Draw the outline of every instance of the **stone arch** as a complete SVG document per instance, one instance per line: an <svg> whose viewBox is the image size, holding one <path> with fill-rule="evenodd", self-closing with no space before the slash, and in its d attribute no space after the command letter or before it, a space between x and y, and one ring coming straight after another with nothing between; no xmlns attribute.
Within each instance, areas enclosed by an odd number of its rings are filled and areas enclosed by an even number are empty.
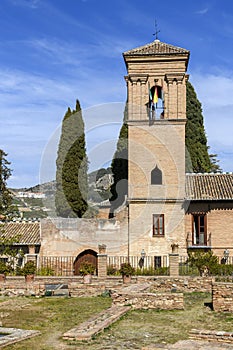
<svg viewBox="0 0 233 350"><path fill-rule="evenodd" d="M162 171L158 168L157 164L154 169L151 172L151 184L154 185L162 185Z"/></svg>
<svg viewBox="0 0 233 350"><path fill-rule="evenodd" d="M98 272L97 269L98 266L97 261L97 252L91 249L87 249L80 253L76 258L74 262L74 275L79 275L79 272L80 266L83 261L87 261L93 264L96 268L96 273Z"/></svg>

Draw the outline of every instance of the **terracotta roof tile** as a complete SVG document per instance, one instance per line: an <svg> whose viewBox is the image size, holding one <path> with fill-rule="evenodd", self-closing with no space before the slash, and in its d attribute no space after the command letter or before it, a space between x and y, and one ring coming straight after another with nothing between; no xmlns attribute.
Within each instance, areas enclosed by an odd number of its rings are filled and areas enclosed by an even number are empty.
<svg viewBox="0 0 233 350"><path fill-rule="evenodd" d="M186 174L186 198L192 200L233 200L233 176L232 172L227 174Z"/></svg>
<svg viewBox="0 0 233 350"><path fill-rule="evenodd" d="M131 55L142 55L149 54L147 55L162 54L189 54L189 51L185 49L168 44L158 41L160 40L156 40L151 43L136 48L125 52L123 54L124 56Z"/></svg>
<svg viewBox="0 0 233 350"><path fill-rule="evenodd" d="M3 225L3 233L2 231L1 236L3 236L3 234L6 239L11 239L17 237L18 237L18 242L15 244L40 244L41 241L40 236L40 223L38 222L31 223L19 222L10 222Z"/></svg>

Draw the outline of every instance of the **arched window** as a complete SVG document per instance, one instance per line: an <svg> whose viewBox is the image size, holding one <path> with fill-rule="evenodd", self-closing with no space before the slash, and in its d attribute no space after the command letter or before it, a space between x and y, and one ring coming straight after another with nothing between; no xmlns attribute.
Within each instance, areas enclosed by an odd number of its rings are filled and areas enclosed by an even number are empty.
<svg viewBox="0 0 233 350"><path fill-rule="evenodd" d="M148 102L149 108L149 118L150 120L159 119L163 119L164 117L164 95L162 87L158 85L155 85L150 88L150 85L149 88L149 104Z"/></svg>
<svg viewBox="0 0 233 350"><path fill-rule="evenodd" d="M162 183L162 171L158 168L157 164L156 166L151 172L151 184L154 185L161 185Z"/></svg>

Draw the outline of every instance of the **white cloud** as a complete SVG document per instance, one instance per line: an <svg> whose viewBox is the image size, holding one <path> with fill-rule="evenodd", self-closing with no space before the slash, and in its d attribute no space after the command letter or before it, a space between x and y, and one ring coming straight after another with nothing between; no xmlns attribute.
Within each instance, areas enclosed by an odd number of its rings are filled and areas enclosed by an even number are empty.
<svg viewBox="0 0 233 350"><path fill-rule="evenodd" d="M207 7L205 8L204 8L195 12L197 14L202 15L206 14L209 10L209 8Z"/></svg>
<svg viewBox="0 0 233 350"><path fill-rule="evenodd" d="M105 101L118 99L124 95L124 85L123 77L120 82L114 81L113 76L102 77L101 75L90 75L93 79L87 79L88 71L83 70L80 79L74 78L65 78L60 75L57 79L53 79L39 75L26 73L18 70L2 70L0 72L0 101L1 105L0 116L0 148L4 149L9 155L8 159L12 162L13 176L10 182L11 186L31 186L35 184L35 178L38 179L40 161L45 147L54 132L59 126L68 107L74 108L76 99L80 99L81 105L85 112L86 118L85 122L86 130L96 129L96 134L92 132L92 139L88 141L92 145L99 141L98 126L108 123L113 122L117 112L117 121L123 121L123 113L118 113L116 108L112 111L104 112L104 108L96 107L96 113L88 112L84 108L89 105ZM108 130L108 137L116 137L112 134ZM56 154L56 148L53 163L53 168ZM31 172L33 176L25 176ZM26 179L31 182L24 183ZM104 131L102 128L102 133L104 136ZM23 180L20 184L20 178Z"/></svg>

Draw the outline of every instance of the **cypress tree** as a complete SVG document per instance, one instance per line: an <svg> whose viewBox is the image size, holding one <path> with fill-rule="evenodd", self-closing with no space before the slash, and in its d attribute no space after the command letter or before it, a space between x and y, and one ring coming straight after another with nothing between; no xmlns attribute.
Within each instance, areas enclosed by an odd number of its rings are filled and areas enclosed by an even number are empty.
<svg viewBox="0 0 233 350"><path fill-rule="evenodd" d="M127 106L124 113L124 122L121 128L118 140L117 147L116 151L113 158L111 166L113 177L113 183L111 187L111 191L112 195L110 199L111 204L110 215L111 216L114 210L120 206L124 201L125 197L128 193L128 134L128 126L126 122L127 118Z"/></svg>
<svg viewBox="0 0 233 350"><path fill-rule="evenodd" d="M88 163L86 155L86 149L84 129L84 124L79 101L77 99L76 104L76 109L72 111L69 107L63 119L61 136L58 151L57 159L56 163L57 167L56 176L56 190L55 203L57 215L63 217L82 217L86 211L88 206L87 203L87 193L88 189L87 182L87 175Z"/></svg>
<svg viewBox="0 0 233 350"><path fill-rule="evenodd" d="M186 92L187 94L186 101L187 99L186 109L186 113L187 117L185 138L186 150L186 172L194 172L199 173L215 171L215 172L221 170L217 164L216 155L209 155L208 151L207 140L205 132L201 104L198 99L195 91L191 83L187 82Z"/></svg>

